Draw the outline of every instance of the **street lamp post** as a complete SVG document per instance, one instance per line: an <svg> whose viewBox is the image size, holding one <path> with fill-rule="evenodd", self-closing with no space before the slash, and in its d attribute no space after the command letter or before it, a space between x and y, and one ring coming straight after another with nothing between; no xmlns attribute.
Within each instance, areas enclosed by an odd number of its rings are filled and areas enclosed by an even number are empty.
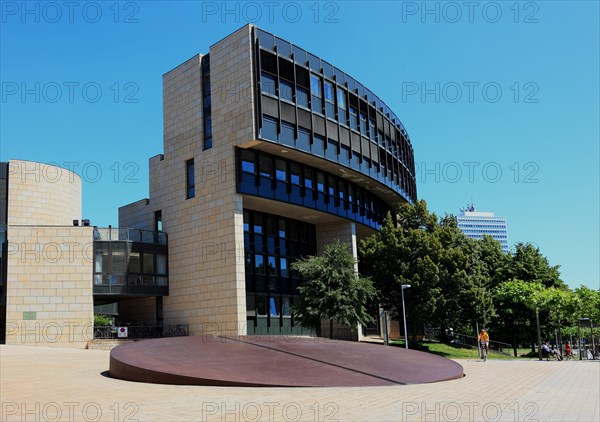
<svg viewBox="0 0 600 422"><path fill-rule="evenodd" d="M408 349L408 337L406 321L405 305L404 300L404 289L410 288L412 286L408 284L403 284L401 287L402 298L403 318L404 327L405 341L405 348Z"/></svg>

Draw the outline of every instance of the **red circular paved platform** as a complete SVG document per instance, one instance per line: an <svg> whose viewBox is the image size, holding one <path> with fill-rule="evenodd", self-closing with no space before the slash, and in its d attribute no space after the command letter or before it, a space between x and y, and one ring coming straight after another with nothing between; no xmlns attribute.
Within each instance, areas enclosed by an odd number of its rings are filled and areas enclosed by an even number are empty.
<svg viewBox="0 0 600 422"><path fill-rule="evenodd" d="M292 387L373 386L382 386L437 382L463 377L463 367L456 362L431 354L395 347L385 347L381 345L314 338L276 336L241 336L235 337L191 336L140 341L119 346L111 350L109 372L111 377L132 381L169 384L217 386Z"/></svg>

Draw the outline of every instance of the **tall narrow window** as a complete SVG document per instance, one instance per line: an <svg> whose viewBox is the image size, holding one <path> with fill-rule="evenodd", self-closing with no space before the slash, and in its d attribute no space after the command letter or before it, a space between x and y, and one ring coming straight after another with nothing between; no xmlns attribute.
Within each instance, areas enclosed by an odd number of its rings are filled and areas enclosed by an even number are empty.
<svg viewBox="0 0 600 422"><path fill-rule="evenodd" d="M371 141L376 142L376 132L375 121L374 119L370 119L369 122L369 137Z"/></svg>
<svg viewBox="0 0 600 422"><path fill-rule="evenodd" d="M325 81L324 86L325 102L326 112L326 116L330 118L335 118L335 92L333 84L331 82Z"/></svg>
<svg viewBox="0 0 600 422"><path fill-rule="evenodd" d="M154 242L159 244L163 244L163 238L164 234L163 233L162 212L163 211L159 210L154 212L154 235L155 237Z"/></svg>
<svg viewBox="0 0 600 422"><path fill-rule="evenodd" d="M186 160L186 199L195 198L195 174L194 159Z"/></svg>
<svg viewBox="0 0 600 422"><path fill-rule="evenodd" d="M157 232L161 232L163 231L162 222L162 211L160 210L156 211L155 212L155 218L154 231Z"/></svg>
<svg viewBox="0 0 600 422"><path fill-rule="evenodd" d="M281 99L293 102L294 97L293 94L293 83L287 81L283 79L280 80L279 89L279 95Z"/></svg>
<svg viewBox="0 0 600 422"><path fill-rule="evenodd" d="M356 108L352 107L349 107L350 115L350 127L355 130L358 130L358 113L356 109Z"/></svg>
<svg viewBox="0 0 600 422"><path fill-rule="evenodd" d="M308 91L304 88L297 86L296 89L296 101L297 105L303 107L308 108L309 106Z"/></svg>
<svg viewBox="0 0 600 422"><path fill-rule="evenodd" d="M366 137L367 135L367 127L368 129L367 122L367 118L366 114L361 112L360 115L360 131L362 135Z"/></svg>
<svg viewBox="0 0 600 422"><path fill-rule="evenodd" d="M204 130L203 151L212 148L212 129L211 106L211 95L210 72L209 54L202 57L203 86L203 122Z"/></svg>
<svg viewBox="0 0 600 422"><path fill-rule="evenodd" d="M275 76L263 71L261 74L261 88L263 93L266 93L275 96L276 94L276 78Z"/></svg>
<svg viewBox="0 0 600 422"><path fill-rule="evenodd" d="M311 73L310 78L311 97L312 105L312 110L315 112L322 113L322 97L321 84L320 77Z"/></svg>
<svg viewBox="0 0 600 422"><path fill-rule="evenodd" d="M347 124L347 108L346 103L345 92L342 88L337 88L337 94L338 114L338 118L339 122L343 124Z"/></svg>

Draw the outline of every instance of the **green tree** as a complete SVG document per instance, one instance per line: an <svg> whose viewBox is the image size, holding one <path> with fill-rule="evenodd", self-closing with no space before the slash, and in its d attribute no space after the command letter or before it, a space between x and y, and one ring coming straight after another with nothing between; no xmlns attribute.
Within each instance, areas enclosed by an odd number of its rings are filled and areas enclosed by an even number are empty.
<svg viewBox="0 0 600 422"><path fill-rule="evenodd" d="M398 225L405 233L411 230L421 229L429 232L433 232L439 227L438 218L435 213L430 213L427 207L426 201L421 199L412 206L408 204L404 204L397 215Z"/></svg>
<svg viewBox="0 0 600 422"><path fill-rule="evenodd" d="M496 333L496 337L503 341L510 342L513 346L515 357L517 354L517 348L520 343L525 341L531 342L535 332L535 308L539 303L541 294L544 290L544 286L538 282L527 282L522 280L514 279L500 284L495 290L493 299L497 310L497 317L494 323Z"/></svg>
<svg viewBox="0 0 600 422"><path fill-rule="evenodd" d="M441 293L435 317L437 324L443 327L453 328L457 332L471 332L478 321L486 325L490 320L494 311L489 286L488 271L486 265L481 261L478 246L479 241L467 238L457 225L456 220L453 216L446 216L441 220L437 231L442 247L438 266L440 270L440 287Z"/></svg>
<svg viewBox="0 0 600 422"><path fill-rule="evenodd" d="M95 314L94 317L94 326L108 326L112 325L113 321L112 317L105 315L99 314Z"/></svg>
<svg viewBox="0 0 600 422"><path fill-rule="evenodd" d="M366 308L366 304L374 298L376 292L370 278L360 277L356 271L356 260L352 254L348 245L337 241L325 246L323 254L302 259L295 262L291 265L292 269L299 272L304 280L298 289L300 295L299 302L293 309L295 315L304 327L320 330L321 321L325 319L330 321L330 338L333 338L333 322L337 321L354 329L360 324L365 324L373 320Z"/></svg>
<svg viewBox="0 0 600 422"><path fill-rule="evenodd" d="M585 286L581 286L575 289L574 293L576 300L576 304L574 312L577 319L582 318L590 318L595 324L600 326L600 290L594 290Z"/></svg>
<svg viewBox="0 0 600 422"><path fill-rule="evenodd" d="M360 252L361 272L372 279L378 293L378 297L381 305L392 312L392 316L399 320L402 310L402 284L410 284L411 288L406 291L406 315L413 325L412 334L416 335L416 328L425 322L429 322L436 309L436 305L441 293L439 286L440 271L437 264L442 247L438 237L432 234L436 229L436 217L427 211L425 202L421 200L412 207L406 204L401 207L398 217L399 226L395 225L389 213L379 232L360 242Z"/></svg>
<svg viewBox="0 0 600 422"><path fill-rule="evenodd" d="M562 327L573 325L575 312L577 305L577 297L570 289L559 289L554 287L545 289L539 292L535 303L548 315L547 326L546 328L548 332L556 328L559 344L562 344Z"/></svg>
<svg viewBox="0 0 600 422"><path fill-rule="evenodd" d="M428 210L425 201L421 200L412 206L405 204L397 211L396 224L389 214L379 232L360 242L361 273L371 277L377 290L381 305L394 311L396 318L401 310L402 284L411 284L406 300L407 319L412 322L412 334L416 334L422 323L432 323L443 328L452 328L456 331L472 332L477 322L490 328L497 339L509 342L515 346L524 341L536 342L535 311L537 305L546 330L562 327L569 318L568 288L560 278L559 267L550 265L539 249L530 244L518 243L513 254L503 253L499 242L488 236L480 240L468 239L458 227L455 218L451 215L440 219ZM552 292L542 295L545 288L552 288Z"/></svg>
<svg viewBox="0 0 600 422"><path fill-rule="evenodd" d="M507 279L518 279L524 281L538 282L547 287L567 288L566 284L560 279L559 266L550 266L547 258L543 256L538 248L528 243L517 243L507 272Z"/></svg>
<svg viewBox="0 0 600 422"><path fill-rule="evenodd" d="M508 271L511 260L511 256L503 252L501 246L500 242L485 234L482 239L475 242L475 250L472 252L477 255L477 259L485 272L487 283L485 287L492 289L501 283L509 279Z"/></svg>
<svg viewBox="0 0 600 422"><path fill-rule="evenodd" d="M413 206L406 204L399 209L396 226L389 215L378 233L362 241L360 245L361 271L373 279L382 305L394 311L396 318L401 310L402 284L410 284L405 303L408 317L412 324L412 333L414 337L423 323L431 323L442 328L452 328L456 331L469 332L474 329L476 321L488 322L494 314L489 266L494 261L503 259L495 256L496 250L491 247L483 248L478 246L478 241L467 238L457 225L456 219L450 215L441 219L428 211L425 201L421 200ZM489 258L489 264L481 259L482 254Z"/></svg>
<svg viewBox="0 0 600 422"><path fill-rule="evenodd" d="M580 286L573 291L573 312L571 316L567 318L563 332L566 335L576 337L581 333L583 337L589 337L589 329L582 330L580 331L578 327L580 318L590 318L593 322L595 327L594 332L594 336L600 336L600 290L591 289L585 286Z"/></svg>

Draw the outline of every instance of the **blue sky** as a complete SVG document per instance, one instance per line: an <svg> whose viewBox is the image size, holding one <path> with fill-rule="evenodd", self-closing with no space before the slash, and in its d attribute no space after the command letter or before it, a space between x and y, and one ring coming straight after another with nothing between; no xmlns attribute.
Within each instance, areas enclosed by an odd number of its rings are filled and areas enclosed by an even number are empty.
<svg viewBox="0 0 600 422"><path fill-rule="evenodd" d="M415 153L418 193L437 214L454 213L472 200L479 210L491 211L508 219L510 244L520 241L536 243L553 265L560 265L563 278L572 288L581 284L599 287L599 39L599 5L598 1L478 2L364 2L360 1L284 2L28 2L1 1L0 6L0 79L3 87L0 102L0 160L17 159L56 163L76 170L84 179L83 215L98 226L117 225L117 207L148 196L148 158L162 152L162 75L194 54L208 52L208 47L247 23L253 23L330 61L371 89L397 113L410 134Z"/></svg>

